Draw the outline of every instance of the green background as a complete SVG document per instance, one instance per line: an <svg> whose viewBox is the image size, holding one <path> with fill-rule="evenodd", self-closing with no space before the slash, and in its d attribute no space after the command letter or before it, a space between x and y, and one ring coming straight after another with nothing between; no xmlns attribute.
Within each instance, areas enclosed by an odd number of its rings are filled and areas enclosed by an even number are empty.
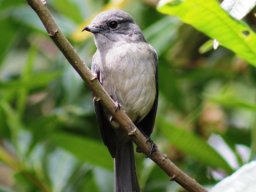
<svg viewBox="0 0 256 192"><path fill-rule="evenodd" d="M103 9L120 8L130 13L141 27L148 42L154 46L159 56L159 104L155 129L152 138L162 151L166 153L179 167L206 187L214 186L217 182L254 158L256 149L255 114L256 109L255 94L256 71L254 67L256 61L255 24L252 10L242 21L236 21L221 9L217 1L188 0L183 2L179 1L157 8L155 0L128 0L115 3L117 1L73 0L51 0L47 4L61 29L86 63L90 65L91 58L96 49L92 38L86 33L81 33L81 28ZM90 91L52 42L33 10L23 0L0 0L0 166L0 191L11 192L15 191L22 192L47 191L60 192L108 192L113 191L113 163L111 157L101 140L92 102L92 95ZM179 191L181 187L173 182L150 160L141 154L136 154L137 168L141 188L146 192ZM220 47L216 50L212 50L212 37L220 42ZM250 35L243 35L246 30Z"/></svg>

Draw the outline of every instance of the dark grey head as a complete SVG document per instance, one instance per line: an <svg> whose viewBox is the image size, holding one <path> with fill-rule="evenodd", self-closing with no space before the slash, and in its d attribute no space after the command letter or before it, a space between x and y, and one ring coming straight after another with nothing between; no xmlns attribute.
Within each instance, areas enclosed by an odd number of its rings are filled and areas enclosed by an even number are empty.
<svg viewBox="0 0 256 192"><path fill-rule="evenodd" d="M103 12L96 16L93 20L90 25L86 26L83 30L89 31L89 32L93 33L97 47L104 45L102 44L106 44L113 43L123 41L128 42L145 41L144 37L140 29L135 23L130 15L125 12L121 10L112 10L104 12Z"/></svg>

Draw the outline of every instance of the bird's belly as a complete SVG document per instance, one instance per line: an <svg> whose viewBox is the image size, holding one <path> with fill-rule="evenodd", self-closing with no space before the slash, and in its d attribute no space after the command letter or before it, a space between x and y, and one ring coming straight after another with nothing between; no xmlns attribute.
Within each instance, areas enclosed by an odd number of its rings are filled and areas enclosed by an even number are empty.
<svg viewBox="0 0 256 192"><path fill-rule="evenodd" d="M150 74L133 73L132 72L130 76L126 74L125 75L119 72L111 71L113 72L108 72L108 76L104 80L103 86L115 101L117 101L126 112L132 121L139 121L143 119L148 113L152 107L155 99L156 91L155 79L154 75Z"/></svg>
<svg viewBox="0 0 256 192"><path fill-rule="evenodd" d="M124 81L117 82L116 85L115 95L118 101L129 116L133 121L137 121L143 119L148 113L152 107L156 93L155 92L154 82L149 79L144 79L139 76L134 76Z"/></svg>

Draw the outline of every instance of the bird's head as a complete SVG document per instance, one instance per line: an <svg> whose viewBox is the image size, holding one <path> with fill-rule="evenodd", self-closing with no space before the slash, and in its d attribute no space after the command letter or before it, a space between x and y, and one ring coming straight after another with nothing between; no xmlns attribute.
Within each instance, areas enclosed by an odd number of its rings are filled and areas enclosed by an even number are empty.
<svg viewBox="0 0 256 192"><path fill-rule="evenodd" d="M121 10L112 10L104 12L103 12L96 16L93 20L90 25L86 26L83 30L89 31L89 32L93 33L95 40L96 45L97 47L109 45L110 46L117 42L129 42L145 41L144 37L140 29L136 23L135 25L135 23L130 15L125 12Z"/></svg>

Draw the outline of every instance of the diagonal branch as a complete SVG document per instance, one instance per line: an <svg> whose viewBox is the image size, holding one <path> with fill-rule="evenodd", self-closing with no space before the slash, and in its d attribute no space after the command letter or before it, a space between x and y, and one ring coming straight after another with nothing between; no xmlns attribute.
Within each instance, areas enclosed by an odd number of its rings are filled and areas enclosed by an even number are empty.
<svg viewBox="0 0 256 192"><path fill-rule="evenodd" d="M150 153L152 144L146 138L133 123L123 110L116 110L115 103L103 88L97 80L95 76L81 59L76 52L68 40L64 36L56 24L53 18L45 4L42 0L27 0L28 4L32 7L39 17L44 25L49 35L58 47L69 62L75 69L81 77L87 84L97 98L101 101L104 106L112 115L115 119L121 126L136 144L146 155ZM168 159L166 155L160 152L156 146L156 151L151 154L150 157L170 178L178 183L182 186L188 191L193 192L207 192L204 188L192 178L187 175L181 170L177 167L176 167L174 163Z"/></svg>

